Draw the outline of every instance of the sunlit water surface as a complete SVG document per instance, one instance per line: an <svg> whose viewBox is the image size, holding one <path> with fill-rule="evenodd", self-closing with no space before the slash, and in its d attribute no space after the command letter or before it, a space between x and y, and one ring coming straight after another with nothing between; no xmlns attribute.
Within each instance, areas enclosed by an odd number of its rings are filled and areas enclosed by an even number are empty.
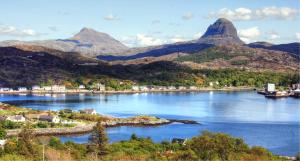
<svg viewBox="0 0 300 161"><path fill-rule="evenodd" d="M184 93L153 93L131 94L95 95L48 95L44 96L30 95L0 95L0 101L11 104L43 110L58 110L68 108L75 110L79 110L85 108L95 108L98 113L120 117L126 117L144 114L147 115L153 115L164 118L189 119L198 121L202 124L196 125L176 124L172 124L155 127L122 127L108 128L107 132L111 142L128 139L133 132L142 137L150 137L157 142L174 138L190 138L201 133L201 131L207 130L217 132L222 132L230 134L234 136L243 138L249 145L259 145L267 148L276 154L285 155L294 155L300 151L300 100L292 98L274 99L267 99L263 96L251 91L249 92L206 92ZM61 137L63 141L71 140L80 143L87 143L88 135Z"/></svg>

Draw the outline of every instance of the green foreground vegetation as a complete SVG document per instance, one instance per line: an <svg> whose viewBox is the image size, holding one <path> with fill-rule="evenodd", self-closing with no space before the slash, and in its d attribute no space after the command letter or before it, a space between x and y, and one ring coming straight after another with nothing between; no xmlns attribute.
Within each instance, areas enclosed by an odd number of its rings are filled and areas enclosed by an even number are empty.
<svg viewBox="0 0 300 161"><path fill-rule="evenodd" d="M226 134L218 133L204 132L200 135L181 143L177 142L173 143L166 141L159 143L155 143L149 138L140 138L133 134L130 140L117 142L109 144L105 131L105 129L99 122L94 128L87 144L77 144L73 142L62 143L57 137L34 137L32 133L32 128L28 125L24 126L18 138L9 138L3 149L0 149L0 161L8 161L12 160L17 161L27 161L42 160L44 156L46 160L52 161L59 160L71 161L110 160L174 160L195 161L193 160L220 161L238 160L245 161L281 161L286 159L276 156L264 148L255 146L250 148L242 139L232 137ZM5 137L5 131L1 127L0 132L2 138ZM45 154L43 154L43 146Z"/></svg>

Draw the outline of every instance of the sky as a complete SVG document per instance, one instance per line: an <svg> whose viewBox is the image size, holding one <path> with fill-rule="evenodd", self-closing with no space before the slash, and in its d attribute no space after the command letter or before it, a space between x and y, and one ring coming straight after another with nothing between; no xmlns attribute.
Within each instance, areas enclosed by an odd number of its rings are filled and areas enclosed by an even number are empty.
<svg viewBox="0 0 300 161"><path fill-rule="evenodd" d="M92 28L98 31L106 33L110 35L130 47L149 46L198 39L206 30L208 26L221 17L231 20L235 25L242 40L248 43L258 41L267 41L273 43L286 43L300 41L300 0L192 0L87 0L0 0L1 7L0 14L0 40L37 40L70 38L84 27Z"/></svg>

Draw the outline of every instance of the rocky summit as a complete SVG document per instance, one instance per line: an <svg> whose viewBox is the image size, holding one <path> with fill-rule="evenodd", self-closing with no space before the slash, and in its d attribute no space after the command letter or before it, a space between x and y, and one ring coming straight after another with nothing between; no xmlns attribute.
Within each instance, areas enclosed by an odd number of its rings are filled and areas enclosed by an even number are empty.
<svg viewBox="0 0 300 161"><path fill-rule="evenodd" d="M207 30L203 36L196 42L201 43L203 43L217 45L221 45L238 44L238 45L245 44L240 39L238 36L237 31L232 22L224 18L221 18L216 21L216 22L209 26Z"/></svg>

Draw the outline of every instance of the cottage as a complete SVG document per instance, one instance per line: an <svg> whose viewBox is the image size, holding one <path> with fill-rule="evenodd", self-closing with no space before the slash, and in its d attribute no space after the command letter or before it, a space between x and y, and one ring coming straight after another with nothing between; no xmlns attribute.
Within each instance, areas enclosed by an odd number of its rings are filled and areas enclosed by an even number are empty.
<svg viewBox="0 0 300 161"><path fill-rule="evenodd" d="M2 148L3 149L6 143L6 140L4 139L2 140L1 138L0 143L0 148Z"/></svg>
<svg viewBox="0 0 300 161"><path fill-rule="evenodd" d="M132 86L132 90L135 91L139 91L139 86Z"/></svg>
<svg viewBox="0 0 300 161"><path fill-rule="evenodd" d="M186 87L182 86L180 86L176 89L181 90L186 90Z"/></svg>
<svg viewBox="0 0 300 161"><path fill-rule="evenodd" d="M42 115L40 116L39 117L40 122L41 121L45 121L55 123L59 123L60 122L60 118L58 116L46 115Z"/></svg>
<svg viewBox="0 0 300 161"><path fill-rule="evenodd" d="M26 92L28 89L25 87L18 87L18 91L21 92Z"/></svg>
<svg viewBox="0 0 300 161"><path fill-rule="evenodd" d="M213 82L209 82L209 86L213 86L214 85Z"/></svg>
<svg viewBox="0 0 300 161"><path fill-rule="evenodd" d="M168 86L167 89L170 90L176 90L176 87L174 86Z"/></svg>
<svg viewBox="0 0 300 161"><path fill-rule="evenodd" d="M266 83L265 90L265 91L270 93L271 92L275 92L276 91L275 88L275 84L269 83L267 85Z"/></svg>
<svg viewBox="0 0 300 161"><path fill-rule="evenodd" d="M106 89L106 88L104 84L100 84L99 87L99 91L105 91Z"/></svg>
<svg viewBox="0 0 300 161"><path fill-rule="evenodd" d="M93 85L93 88L99 91L105 91L106 89L105 85L100 83L97 83Z"/></svg>
<svg viewBox="0 0 300 161"><path fill-rule="evenodd" d="M190 86L189 89L192 90L196 90L199 89L195 86Z"/></svg>
<svg viewBox="0 0 300 161"><path fill-rule="evenodd" d="M25 122L26 120L24 116L20 115L15 115L13 116L9 116L5 119L7 120L15 122Z"/></svg>
<svg viewBox="0 0 300 161"><path fill-rule="evenodd" d="M32 91L36 91L41 90L41 87L37 85L33 85L35 86L32 86Z"/></svg>
<svg viewBox="0 0 300 161"><path fill-rule="evenodd" d="M43 86L42 89L46 91L51 91L52 90L51 86Z"/></svg>
<svg viewBox="0 0 300 161"><path fill-rule="evenodd" d="M83 109L85 110L81 110L80 112L86 114L96 115L97 113L95 109Z"/></svg>
<svg viewBox="0 0 300 161"><path fill-rule="evenodd" d="M296 83L298 84L292 84L292 89L295 90L300 89L300 83Z"/></svg>
<svg viewBox="0 0 300 161"><path fill-rule="evenodd" d="M140 88L140 91L148 91L150 89L146 86L140 86L139 90Z"/></svg>
<svg viewBox="0 0 300 161"><path fill-rule="evenodd" d="M81 89L85 89L85 85L79 85L79 87L77 88Z"/></svg>
<svg viewBox="0 0 300 161"><path fill-rule="evenodd" d="M63 85L53 85L52 87L51 85L51 90L54 92L64 92L66 89L67 88Z"/></svg>
<svg viewBox="0 0 300 161"><path fill-rule="evenodd" d="M6 92L13 91L13 89L9 88L0 88L0 92Z"/></svg>

